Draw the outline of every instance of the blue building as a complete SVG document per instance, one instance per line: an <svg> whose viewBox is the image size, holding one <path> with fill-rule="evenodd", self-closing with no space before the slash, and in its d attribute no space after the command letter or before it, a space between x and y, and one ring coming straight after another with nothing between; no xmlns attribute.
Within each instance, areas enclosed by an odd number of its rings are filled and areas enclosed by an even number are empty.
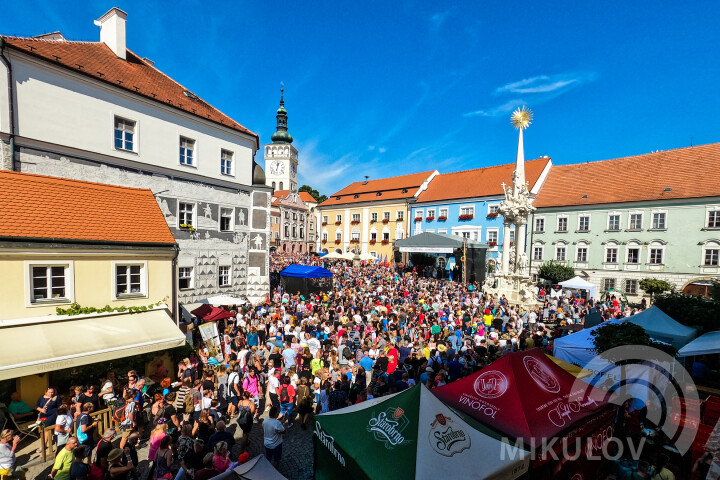
<svg viewBox="0 0 720 480"><path fill-rule="evenodd" d="M503 217L496 211L504 198L503 185L511 186L515 163L437 175L432 180L425 191L418 196L417 200L411 207L411 235L426 232L456 235L486 243L490 246L487 255L496 260L502 245ZM526 162L525 167L526 178L531 195L537 194L552 165L551 159L546 157Z"/></svg>

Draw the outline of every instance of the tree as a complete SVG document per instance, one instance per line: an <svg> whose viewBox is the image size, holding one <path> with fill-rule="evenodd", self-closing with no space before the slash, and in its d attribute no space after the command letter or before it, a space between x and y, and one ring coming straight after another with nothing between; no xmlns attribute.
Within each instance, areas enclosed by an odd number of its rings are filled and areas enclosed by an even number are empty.
<svg viewBox="0 0 720 480"><path fill-rule="evenodd" d="M652 302L653 298L658 294L672 290L673 286L668 282L664 280L650 278L647 278L640 280L639 285L642 290L649 294Z"/></svg>
<svg viewBox="0 0 720 480"><path fill-rule="evenodd" d="M552 284L556 284L574 277L575 273L573 267L552 260L546 262L541 265L538 271L538 277L549 280Z"/></svg>
<svg viewBox="0 0 720 480"><path fill-rule="evenodd" d="M654 300L654 305L675 320L686 326L699 326L706 332L720 329L720 301L702 296L696 296L678 293L678 292L667 293L659 294Z"/></svg>
<svg viewBox="0 0 720 480"><path fill-rule="evenodd" d="M636 346L647 346L652 347L664 352L673 357L677 354L677 349L671 345L655 341L651 339L643 327L626 321L618 324L609 324L597 329L592 332L594 346L598 353L601 354L616 347L629 345Z"/></svg>
<svg viewBox="0 0 720 480"><path fill-rule="evenodd" d="M303 185L297 190L300 192L308 192L318 203L322 203L329 198L325 195L320 195L318 191L318 190L312 188L311 186L307 185Z"/></svg>

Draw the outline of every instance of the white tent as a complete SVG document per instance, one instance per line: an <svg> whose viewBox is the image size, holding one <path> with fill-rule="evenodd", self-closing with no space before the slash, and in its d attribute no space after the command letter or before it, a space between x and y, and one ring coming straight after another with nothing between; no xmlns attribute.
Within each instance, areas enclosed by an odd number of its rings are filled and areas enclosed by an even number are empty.
<svg viewBox="0 0 720 480"><path fill-rule="evenodd" d="M683 325L676 321L666 314L656 306L652 307L628 318L627 320L632 323L643 327L649 336L655 340L670 344L679 349L696 337L698 330L694 327L690 327Z"/></svg>
<svg viewBox="0 0 720 480"><path fill-rule="evenodd" d="M322 257L324 259L322 260L331 259L346 259L343 255L342 253L339 253L333 250L333 251Z"/></svg>
<svg viewBox="0 0 720 480"><path fill-rule="evenodd" d="M597 292L597 286L589 282L578 276L576 276L571 279L559 283L562 287L567 289L584 290L588 291L588 298L598 299Z"/></svg>
<svg viewBox="0 0 720 480"><path fill-rule="evenodd" d="M678 351L678 356L684 357L720 353L720 331L714 331L705 334L693 340Z"/></svg>
<svg viewBox="0 0 720 480"><path fill-rule="evenodd" d="M262 453L246 462L211 479L214 480L286 480L286 477L279 473L265 457Z"/></svg>
<svg viewBox="0 0 720 480"><path fill-rule="evenodd" d="M213 296L200 301L200 303L213 305L215 306L238 305L245 304L246 300L238 297L234 297L227 295L219 295Z"/></svg>

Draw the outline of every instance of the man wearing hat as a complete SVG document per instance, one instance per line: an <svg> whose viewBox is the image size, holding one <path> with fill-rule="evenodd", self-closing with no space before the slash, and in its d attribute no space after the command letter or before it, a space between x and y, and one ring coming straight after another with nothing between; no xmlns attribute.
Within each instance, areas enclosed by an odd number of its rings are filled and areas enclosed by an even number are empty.
<svg viewBox="0 0 720 480"><path fill-rule="evenodd" d="M108 465L108 473L110 478L127 477L126 472L134 472L136 468L132 461L130 455L126 455L127 465L122 465L122 459L124 454L122 449L114 448L109 453L107 457Z"/></svg>
<svg viewBox="0 0 720 480"><path fill-rule="evenodd" d="M113 449L112 442L116 434L116 430L113 428L109 428L104 431L101 441L98 444L96 451L96 456L95 465L102 469L103 473L108 472L108 455Z"/></svg>

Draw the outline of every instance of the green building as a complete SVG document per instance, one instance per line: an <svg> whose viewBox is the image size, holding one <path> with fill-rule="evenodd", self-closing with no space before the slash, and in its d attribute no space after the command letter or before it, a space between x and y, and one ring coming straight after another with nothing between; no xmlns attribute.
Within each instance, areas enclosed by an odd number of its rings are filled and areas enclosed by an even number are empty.
<svg viewBox="0 0 720 480"><path fill-rule="evenodd" d="M574 266L576 274L597 285L601 291L611 288L623 290L631 300L639 300L644 293L639 287L639 280L649 277L667 280L679 290L691 293L704 293L708 280L720 276L720 144L711 144L617 159L553 167L534 203L537 209L530 220L527 254L531 261L531 273L535 274L543 261L556 260Z"/></svg>

